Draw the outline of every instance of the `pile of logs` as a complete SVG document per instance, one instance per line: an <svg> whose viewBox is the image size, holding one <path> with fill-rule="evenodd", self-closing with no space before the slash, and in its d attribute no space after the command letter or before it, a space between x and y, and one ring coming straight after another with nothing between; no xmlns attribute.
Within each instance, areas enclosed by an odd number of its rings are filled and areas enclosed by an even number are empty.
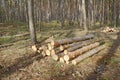
<svg viewBox="0 0 120 80"><path fill-rule="evenodd" d="M48 43L45 45L40 46L42 47L36 48L36 46L32 46L32 48L33 50L38 52L42 54L44 56L51 56L55 61L59 61L63 63L71 63L75 65L86 58L91 56L96 53L105 48L104 42L103 41L99 39L95 39L93 34L88 34L88 35L76 37L69 38L58 40L53 40L49 43Z"/></svg>
<svg viewBox="0 0 120 80"><path fill-rule="evenodd" d="M104 32L115 32L118 31L114 28L106 27L101 31Z"/></svg>

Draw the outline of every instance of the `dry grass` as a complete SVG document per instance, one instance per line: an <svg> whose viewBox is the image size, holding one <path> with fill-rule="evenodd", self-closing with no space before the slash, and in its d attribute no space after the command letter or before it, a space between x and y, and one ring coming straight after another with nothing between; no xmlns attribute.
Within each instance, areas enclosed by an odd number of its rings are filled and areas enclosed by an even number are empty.
<svg viewBox="0 0 120 80"><path fill-rule="evenodd" d="M53 60L49 57L43 57L39 54L33 53L30 47L30 39L25 40L25 39L18 41L14 42L14 45L7 47L1 50L0 51L0 76L1 80L118 80L120 79L119 75L120 71L120 64L119 60L120 56L119 51L120 53L120 45L116 46L118 47L113 46L114 45L114 40L118 39L116 38L110 37L112 36L108 34L108 35L97 32L94 33L99 37L104 38L104 40L108 43L105 45L110 46L91 57L86 59L75 66L71 65L69 65L57 62ZM65 37L69 37L77 35L78 36L77 32L73 30L72 31L64 32L63 32L59 30L55 32L52 33L51 29L49 33L49 30L46 34L46 32L37 33L37 34L39 41L46 37L53 35L58 34L57 36L53 36L57 39L60 39ZM114 47L117 48L111 57L109 58L108 59L106 55L110 52L109 51L112 46ZM109 64L104 64L104 62L107 58L108 63ZM115 33L113 36L117 36ZM113 39L108 39L111 38ZM93 77L96 76L98 77ZM79 33L79 30L78 31Z"/></svg>

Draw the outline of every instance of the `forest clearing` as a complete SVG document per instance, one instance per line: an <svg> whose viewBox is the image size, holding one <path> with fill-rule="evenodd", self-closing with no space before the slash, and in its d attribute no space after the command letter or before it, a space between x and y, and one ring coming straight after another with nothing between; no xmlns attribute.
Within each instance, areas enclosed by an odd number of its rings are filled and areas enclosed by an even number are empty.
<svg viewBox="0 0 120 80"><path fill-rule="evenodd" d="M30 42L29 35L24 35L16 37L15 38L11 36L10 40L11 42L4 43L3 45L12 43L12 45L4 46L5 47L0 47L0 70L1 68L0 77L4 80L12 80L16 79L29 80L63 80L61 79L66 80L66 79L71 80L76 79L81 80L79 79L83 80L87 78L89 79L89 75L91 75L90 77L91 79L89 80L93 80L97 77L98 79L105 80L114 80L114 79L118 80L120 75L119 76L120 69L119 71L120 66L119 62L120 58L120 53L119 55L120 50L119 41L120 41L117 32L104 33L100 30L93 31L88 32L91 33L95 35L96 37L96 39L104 39L101 41L105 41L107 46L107 47L98 53L78 63L77 65L62 63L58 61L56 61L50 56L42 56L41 53L36 53L32 50L30 46ZM62 30L59 29L52 32L49 28L50 32L46 29L46 32L37 32L38 38L41 42L49 41L52 38L47 38L52 35L48 35L49 33L53 34L55 39L62 39L67 37L68 38L78 35L82 36L84 36L78 33L82 32L82 33L84 32L76 28L75 30ZM8 30L6 34L10 32ZM27 31L23 33L21 34L27 33ZM76 31L78 31L77 33L76 35ZM92 43L92 40L91 42L88 44ZM10 29L12 29L11 26ZM17 30L15 29L14 29L15 31ZM48 34L46 33L47 31L48 33ZM94 42L94 41L92 38L93 42ZM107 65L106 63L107 61Z"/></svg>
<svg viewBox="0 0 120 80"><path fill-rule="evenodd" d="M0 7L0 80L120 80L120 23L120 15L119 6L120 2L113 0L89 0L91 1L85 0L60 0L62 1L56 0L57 1L51 0L39 0L0 0Z"/></svg>

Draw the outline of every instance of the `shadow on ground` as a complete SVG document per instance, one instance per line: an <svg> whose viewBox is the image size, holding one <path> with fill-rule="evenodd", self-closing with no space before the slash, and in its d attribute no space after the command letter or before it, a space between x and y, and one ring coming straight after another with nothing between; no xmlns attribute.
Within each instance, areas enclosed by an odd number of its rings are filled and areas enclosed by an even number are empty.
<svg viewBox="0 0 120 80"><path fill-rule="evenodd" d="M102 74L102 73L106 71L107 66L110 62L111 58L113 57L115 52L116 52L118 47L119 47L120 43L120 32L117 33L117 38L118 39L114 40L113 44L110 49L109 49L107 54L103 56L104 57L97 62L98 64L97 65L99 66L96 67L94 72L90 73L88 77L87 76L86 80L98 80Z"/></svg>
<svg viewBox="0 0 120 80"><path fill-rule="evenodd" d="M34 62L35 60L39 60L43 58L40 54L36 53L29 55L23 57L16 60L16 62L11 65L10 65L7 67L0 69L0 79L7 77L14 73L20 69L24 68L28 66Z"/></svg>

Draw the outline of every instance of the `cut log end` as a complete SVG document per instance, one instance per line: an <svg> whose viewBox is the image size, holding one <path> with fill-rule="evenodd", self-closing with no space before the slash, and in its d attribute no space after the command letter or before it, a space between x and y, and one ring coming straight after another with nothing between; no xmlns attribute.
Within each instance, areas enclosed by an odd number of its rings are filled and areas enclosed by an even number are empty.
<svg viewBox="0 0 120 80"><path fill-rule="evenodd" d="M65 61L61 56L60 61L61 63L65 63Z"/></svg>
<svg viewBox="0 0 120 80"><path fill-rule="evenodd" d="M70 56L66 55L65 54L64 59L66 62L69 61L69 57Z"/></svg>
<svg viewBox="0 0 120 80"><path fill-rule="evenodd" d="M74 59L72 62L73 65L76 65L77 63Z"/></svg>
<svg viewBox="0 0 120 80"><path fill-rule="evenodd" d="M44 51L41 52L41 53L44 58L46 55Z"/></svg>
<svg viewBox="0 0 120 80"><path fill-rule="evenodd" d="M32 48L32 50L36 52L37 50L37 49L36 45L33 45Z"/></svg>
<svg viewBox="0 0 120 80"><path fill-rule="evenodd" d="M47 44L49 50L52 50L53 49L51 44L49 44L51 43Z"/></svg>
<svg viewBox="0 0 120 80"><path fill-rule="evenodd" d="M42 50L42 47L39 47L39 50Z"/></svg>
<svg viewBox="0 0 120 80"><path fill-rule="evenodd" d="M64 54L67 54L69 52L66 50L64 50Z"/></svg>
<svg viewBox="0 0 120 80"><path fill-rule="evenodd" d="M48 56L52 55L51 54L50 50L46 50L46 55Z"/></svg>
<svg viewBox="0 0 120 80"><path fill-rule="evenodd" d="M64 49L62 45L61 44L59 48L61 52L62 51L64 50Z"/></svg>
<svg viewBox="0 0 120 80"><path fill-rule="evenodd" d="M66 60L66 64L69 64L71 62L67 61Z"/></svg>
<svg viewBox="0 0 120 80"><path fill-rule="evenodd" d="M51 44L53 47L55 44L55 43L52 39Z"/></svg>
<svg viewBox="0 0 120 80"><path fill-rule="evenodd" d="M58 61L59 57L58 59L58 55L52 55L53 60Z"/></svg>
<svg viewBox="0 0 120 80"><path fill-rule="evenodd" d="M55 55L55 53L56 55L55 50L51 50L51 55Z"/></svg>
<svg viewBox="0 0 120 80"><path fill-rule="evenodd" d="M42 51L38 50L36 51L39 53Z"/></svg>

